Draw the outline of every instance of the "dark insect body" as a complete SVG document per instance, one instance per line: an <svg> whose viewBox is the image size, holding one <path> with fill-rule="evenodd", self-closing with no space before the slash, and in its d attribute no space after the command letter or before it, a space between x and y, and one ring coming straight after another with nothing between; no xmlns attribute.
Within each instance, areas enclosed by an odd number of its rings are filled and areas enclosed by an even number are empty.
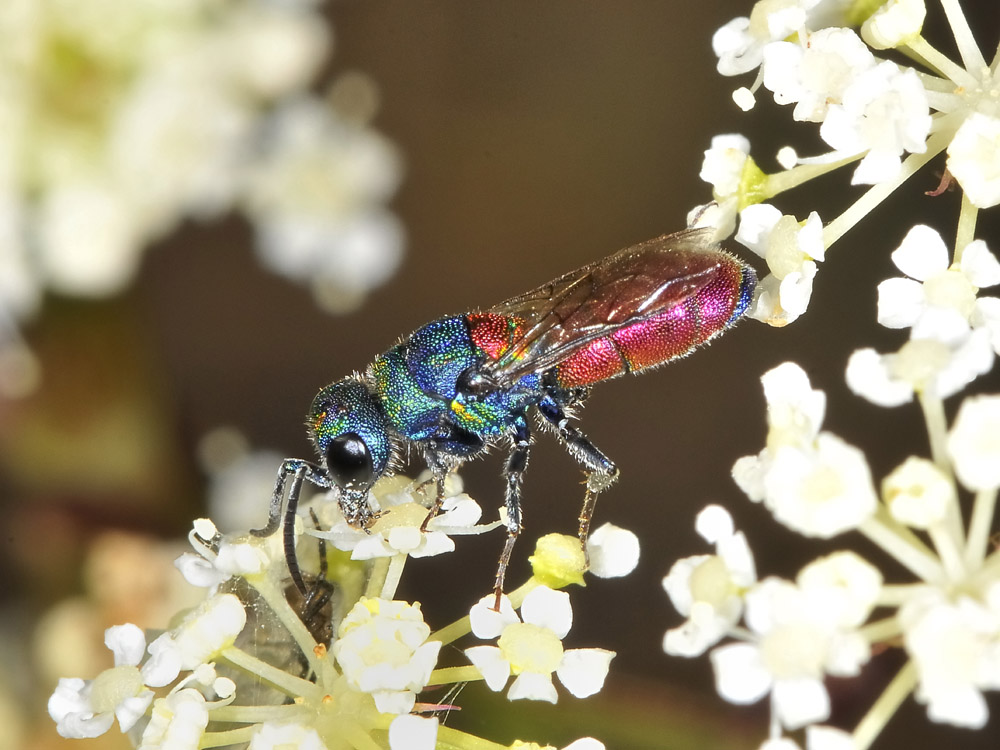
<svg viewBox="0 0 1000 750"><path fill-rule="evenodd" d="M363 375L356 374L324 387L314 399L306 422L320 462L286 458L279 472L267 527L254 533L274 533L281 523L285 484L291 478L285 517L285 548L292 577L304 591L294 554L294 512L303 481L337 490L342 513L350 524L366 529L375 518L367 494L376 480L398 467L403 449L410 446L422 454L437 485L437 501L427 520L437 513L443 500L445 476L463 462L504 441L511 445L504 472L508 535L494 584L498 602L513 545L521 527L521 486L532 440L527 413L534 408L542 425L551 429L587 474L584 504L579 519L579 538L585 544L597 495L616 480L619 469L567 418L567 409L587 398L590 385L627 373L636 373L681 357L731 327L749 307L757 280L753 269L717 247L709 230L690 229L627 248L487 310L446 317L427 324L375 359Z"/></svg>

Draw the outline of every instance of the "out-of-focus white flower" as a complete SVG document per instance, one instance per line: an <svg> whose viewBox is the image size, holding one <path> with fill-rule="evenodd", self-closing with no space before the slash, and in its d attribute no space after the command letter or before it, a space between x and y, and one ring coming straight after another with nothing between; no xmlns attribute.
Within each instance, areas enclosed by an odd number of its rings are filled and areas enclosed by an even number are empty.
<svg viewBox="0 0 1000 750"><path fill-rule="evenodd" d="M819 725L810 725L805 728L806 740L806 750L856 750L856 745L852 736L849 732L831 727ZM790 738L782 737L772 737L762 743L759 750L801 750L800 746Z"/></svg>
<svg viewBox="0 0 1000 750"><path fill-rule="evenodd" d="M892 255L893 262L908 278L891 278L879 284L878 319L881 324L893 328L911 327L913 338L934 338L951 345L961 342L968 334L971 324L992 329L988 308L983 310L983 300L976 299L979 288L1000 285L1000 264L982 240L973 241L964 250L959 264L949 265L947 248L939 233L925 225L915 225Z"/></svg>
<svg viewBox="0 0 1000 750"><path fill-rule="evenodd" d="M700 512L696 521L696 527L700 535L715 546L716 554L689 557L676 561L662 583L676 610L688 619L680 626L667 631L663 643L663 650L670 655L697 656L722 639L739 620L743 612L743 595L756 581L756 572L752 555L743 532L735 532L732 518L722 506L710 505Z"/></svg>
<svg viewBox="0 0 1000 750"><path fill-rule="evenodd" d="M779 521L805 535L828 538L860 525L875 511L877 499L868 465L862 452L831 433L821 433L812 448L781 447L772 454L770 467L764 479L765 503Z"/></svg>
<svg viewBox="0 0 1000 750"><path fill-rule="evenodd" d="M411 605L405 602L376 599L362 599L353 608L340 625L332 653L348 681L355 689L371 694L379 711L383 713L407 714L413 709L416 694L426 686L436 662L441 645L440 641L427 641L431 629L424 622L419 604Z"/></svg>
<svg viewBox="0 0 1000 750"><path fill-rule="evenodd" d="M192 670L204 663L214 660L223 649L232 645L246 623L246 611L239 598L232 594L216 594L206 600L186 616L179 626L163 634L149 645L150 664L176 665L179 669Z"/></svg>
<svg viewBox="0 0 1000 750"><path fill-rule="evenodd" d="M244 203L260 234L259 251L264 262L279 273L311 283L319 301L351 307L393 273L401 258L403 235L399 221L381 205L397 188L401 171L399 157L388 142L373 132L340 121L329 108L313 100L299 100L280 109L271 123L263 159L252 170ZM340 302L332 290L344 295Z"/></svg>
<svg viewBox="0 0 1000 750"><path fill-rule="evenodd" d="M953 484L945 474L932 462L926 459L910 456L883 481L883 498L891 514L896 520L915 528L926 529L944 520L949 507L957 501Z"/></svg>
<svg viewBox="0 0 1000 750"><path fill-rule="evenodd" d="M126 624L109 628L105 634L105 644L114 654L114 667L104 671L94 680L86 681L76 678L62 678L48 703L49 714L56 721L59 735L69 738L97 737L109 730L116 716L124 733L130 730L151 704L154 694L147 686L160 687L172 682L178 676L178 670L159 662L148 662L143 668L139 667L146 650L145 636L136 625Z"/></svg>
<svg viewBox="0 0 1000 750"><path fill-rule="evenodd" d="M751 143L739 133L713 136L710 148L705 151L699 177L713 186L713 197L717 207L712 210L711 225L717 228L720 238L731 236L736 227L736 220L739 210L741 197L754 187L750 184L765 177L749 155ZM704 212L708 207L701 207Z"/></svg>
<svg viewBox="0 0 1000 750"><path fill-rule="evenodd" d="M947 165L949 171L959 183L972 203L979 208L988 208L1000 204L1000 118L974 111L959 127L949 145Z"/></svg>
<svg viewBox="0 0 1000 750"><path fill-rule="evenodd" d="M138 746L139 750L198 750L200 742L209 720L209 711L204 695L195 689L188 688L169 693L166 697L157 699L153 704L152 713L150 720L143 732L141 740Z"/></svg>
<svg viewBox="0 0 1000 750"><path fill-rule="evenodd" d="M555 704L557 696L552 680L553 672L574 696L581 698L594 694L602 688L614 653L603 649L564 649L561 642L572 626L572 611L567 593L539 585L526 596L521 608L523 622L514 617L505 596L501 598L501 612L490 614L483 612L493 606L494 596L483 597L470 613L473 631L480 638L491 639L499 635L497 646L477 646L465 650L466 655L481 672L488 687L495 691L503 690L511 674L516 676L508 692L509 700L524 699L544 700Z"/></svg>
<svg viewBox="0 0 1000 750"><path fill-rule="evenodd" d="M712 40L713 50L719 59L718 64L719 73L726 76L737 75L751 71L760 65L764 47L770 42L787 37L804 27L806 19L806 10L808 6L815 4L815 0L804 2L800 0L778 0L772 3L755 5L750 17L735 18L716 31Z"/></svg>
<svg viewBox="0 0 1000 750"><path fill-rule="evenodd" d="M748 314L752 317L774 326L783 326L799 317L807 308L817 267L816 263L823 261L825 253L822 235L822 221L814 211L802 225L793 216L785 215L769 204L754 204L740 212L740 224L735 239L766 260L770 273L761 280L758 286L758 294Z"/></svg>
<svg viewBox="0 0 1000 750"><path fill-rule="evenodd" d="M299 750L326 750L326 746L314 727L294 722L264 722L252 736L249 745L249 750L283 750L287 748L295 748Z"/></svg>
<svg viewBox="0 0 1000 750"><path fill-rule="evenodd" d="M817 596L786 581L770 578L763 581L746 595L746 622L755 637L754 642L730 644L716 648L710 655L716 674L716 684L721 696L734 703L752 703L770 692L777 719L787 728L798 728L827 718L830 710L829 696L823 683L824 674L855 675L869 656L868 645L864 638L840 622L837 611Z"/></svg>
<svg viewBox="0 0 1000 750"><path fill-rule="evenodd" d="M591 534L587 541L587 553L589 560L589 572L600 578L611 578L622 577L632 572L638 564L640 550L638 537L632 532L609 523L605 523Z"/></svg>
<svg viewBox="0 0 1000 750"><path fill-rule="evenodd" d="M980 728L986 724L989 712L981 690L1000 689L1000 584L995 583L987 593L984 602L962 593L950 602L941 591L930 591L925 596L913 599L901 608L899 617L903 628L905 648L917 666L920 681L916 695L917 699L927 704L929 718L970 728Z"/></svg>
<svg viewBox="0 0 1000 750"><path fill-rule="evenodd" d="M926 141L932 122L923 85L913 69L901 69L892 61L885 61L856 75L842 94L840 103L831 104L820 128L820 137L840 154L846 155L867 152L852 176L853 184L873 184L893 179L900 173L902 152L923 153L926 149Z"/></svg>
<svg viewBox="0 0 1000 750"><path fill-rule="evenodd" d="M860 525L874 512L877 500L870 473L863 454L834 435L819 431L825 405L825 396L811 387L804 371L793 363L785 363L762 376L768 403L769 430L766 447L758 455L739 459L733 467L734 480L753 501L764 503L781 522L806 535L827 538Z"/></svg>
<svg viewBox="0 0 1000 750"><path fill-rule="evenodd" d="M1000 486L1000 396L978 396L968 398L962 403L947 441L948 450L959 478L966 487L973 490L994 490Z"/></svg>
<svg viewBox="0 0 1000 750"><path fill-rule="evenodd" d="M815 600L830 622L841 628L857 628L865 622L876 605L883 581L881 573L873 566L855 553L848 551L841 551L811 562L799 572L795 582L806 597Z"/></svg>
<svg viewBox="0 0 1000 750"><path fill-rule="evenodd" d="M914 339L904 344L898 352L882 355L869 348L856 350L849 359L845 377L851 390L875 404L890 407L909 402L916 391L930 393L942 399L955 394L978 376L991 370L994 359L990 333L987 329L976 329L955 349L936 339Z"/></svg>

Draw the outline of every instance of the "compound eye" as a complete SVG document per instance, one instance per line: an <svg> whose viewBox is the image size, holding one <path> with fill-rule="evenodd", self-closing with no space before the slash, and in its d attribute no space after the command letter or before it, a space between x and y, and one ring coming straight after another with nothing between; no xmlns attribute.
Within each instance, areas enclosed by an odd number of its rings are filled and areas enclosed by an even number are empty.
<svg viewBox="0 0 1000 750"><path fill-rule="evenodd" d="M329 473L335 484L342 489L369 486L374 482L374 467L371 453L362 438L357 433L345 433L333 439L327 448L326 461Z"/></svg>

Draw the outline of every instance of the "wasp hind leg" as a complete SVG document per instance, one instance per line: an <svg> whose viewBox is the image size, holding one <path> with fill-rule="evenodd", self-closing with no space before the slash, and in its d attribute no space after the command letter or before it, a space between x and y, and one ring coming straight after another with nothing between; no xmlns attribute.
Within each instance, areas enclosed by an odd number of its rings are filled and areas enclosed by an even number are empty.
<svg viewBox="0 0 1000 750"><path fill-rule="evenodd" d="M587 566L589 566L589 557L586 546L598 495L612 485L619 477L619 470L613 461L594 445L586 435L576 427L570 424L562 406L550 395L538 403L539 413L554 427L561 441L571 456L583 466L586 475L584 503L580 511L578 533Z"/></svg>
<svg viewBox="0 0 1000 750"><path fill-rule="evenodd" d="M302 485L306 480L320 488L329 489L332 483L320 466L299 459L285 459L279 470L272 496L267 525L260 529L250 530L252 535L260 537L271 536L281 525L283 532L283 544L287 566L291 577L300 593L305 596L307 592L296 557L294 532L296 512ZM287 495L287 503L282 511L286 483L291 478Z"/></svg>
<svg viewBox="0 0 1000 750"><path fill-rule="evenodd" d="M506 481L505 496L507 539L499 560L494 589L495 598L493 610L499 611L505 576L515 543L522 527L520 498L523 479L527 466L531 441L531 434L526 419L521 414L514 423L513 447L505 465L504 476Z"/></svg>

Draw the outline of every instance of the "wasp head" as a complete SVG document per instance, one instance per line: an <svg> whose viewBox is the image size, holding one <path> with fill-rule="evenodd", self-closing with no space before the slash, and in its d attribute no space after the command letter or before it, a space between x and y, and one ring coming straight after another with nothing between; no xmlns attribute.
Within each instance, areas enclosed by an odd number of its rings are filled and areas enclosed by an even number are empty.
<svg viewBox="0 0 1000 750"><path fill-rule="evenodd" d="M346 519L354 526L366 526L372 516L367 500L368 491L386 470L391 454L391 442L388 431L388 421L383 408L376 395L359 379L346 378L321 389L314 400L307 418L311 438L331 481L340 491L340 505Z"/></svg>

